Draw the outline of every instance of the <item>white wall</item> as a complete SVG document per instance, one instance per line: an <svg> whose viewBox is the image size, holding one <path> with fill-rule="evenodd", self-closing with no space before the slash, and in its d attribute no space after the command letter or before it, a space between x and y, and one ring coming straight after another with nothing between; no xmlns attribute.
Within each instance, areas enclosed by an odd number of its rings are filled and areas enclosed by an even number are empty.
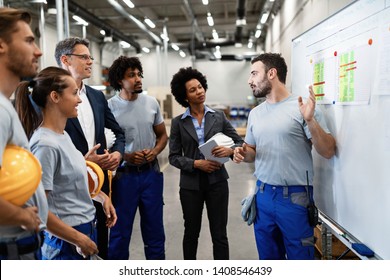
<svg viewBox="0 0 390 280"><path fill-rule="evenodd" d="M319 23L354 1L350 0L285 0L280 12L276 15L269 28L266 39L265 50L267 52L280 52L285 59L289 70L291 69L291 51L292 47L291 43L293 39ZM291 90L291 72L288 72L286 83L288 89Z"/></svg>

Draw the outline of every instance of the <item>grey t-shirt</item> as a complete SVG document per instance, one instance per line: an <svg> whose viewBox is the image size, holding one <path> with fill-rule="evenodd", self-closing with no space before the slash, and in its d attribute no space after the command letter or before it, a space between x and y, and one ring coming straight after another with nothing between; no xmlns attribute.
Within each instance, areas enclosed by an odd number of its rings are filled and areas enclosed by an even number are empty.
<svg viewBox="0 0 390 280"><path fill-rule="evenodd" d="M23 148L29 150L28 140L26 136L17 114L11 102L0 91L0 167L2 166L3 154L6 146L12 144ZM48 215L48 207L47 202L43 188L40 183L37 189L30 199L26 202L25 206L37 206L41 220L40 229L45 229ZM3 242L14 239L19 239L30 235L33 233L24 230L19 226L0 226L0 241Z"/></svg>
<svg viewBox="0 0 390 280"><path fill-rule="evenodd" d="M42 183L45 191L48 191L48 197L49 210L67 224L71 226L75 226L92 221L95 215L95 208L89 193L86 163L82 154L77 150L66 131L62 134L56 133L49 129L41 127L35 131L30 141L31 150L40 161L42 165L43 174L42 175Z"/></svg>
<svg viewBox="0 0 390 280"><path fill-rule="evenodd" d="M117 95L108 100L108 105L121 128L124 130L126 143L125 144L125 152L130 153L141 150L154 148L156 143L156 136L154 132L153 127L162 123L163 119L161 114L159 105L157 101L154 97L143 94L139 94L137 99L133 101L124 100L117 93Z"/></svg>
<svg viewBox="0 0 390 280"><path fill-rule="evenodd" d="M306 171L308 171L310 185L313 181L313 170L311 135L306 123L299 109L297 98L296 96L291 96L286 99L275 104L271 104L266 101L254 108L249 115L245 142L256 147L255 170L254 176L263 182L274 185L288 186L295 185L307 185L307 180ZM320 111L316 109L315 114L316 120L326 133L330 133Z"/></svg>

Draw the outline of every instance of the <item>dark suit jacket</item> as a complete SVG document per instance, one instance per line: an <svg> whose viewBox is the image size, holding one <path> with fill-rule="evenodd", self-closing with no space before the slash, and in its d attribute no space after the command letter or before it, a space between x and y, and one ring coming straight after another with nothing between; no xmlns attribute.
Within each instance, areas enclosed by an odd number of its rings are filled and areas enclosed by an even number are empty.
<svg viewBox="0 0 390 280"><path fill-rule="evenodd" d="M101 145L97 152L98 154L102 154L107 146L104 131L105 127L112 130L116 137L116 141L110 151L117 151L123 155L125 144L125 138L124 133L112 113L108 106L107 100L102 92L94 89L86 85L86 91L87 97L91 105L94 116L95 130L95 138L96 144L100 143ZM70 136L77 149L84 155L88 152L88 144L79 122L78 118L69 118L67 122L65 129ZM107 190L107 181L106 179L103 189L106 193Z"/></svg>
<svg viewBox="0 0 390 280"><path fill-rule="evenodd" d="M169 160L170 164L180 169L180 187L186 189L195 190L199 190L199 182L200 170L193 168L194 160L200 159L200 154L198 138L191 118L189 117L181 119L182 115L179 115L172 120L171 125L171 129L169 141ZM205 142L217 133L221 132L232 138L235 144L234 146L240 146L243 144L243 140L238 134L226 117L224 113L220 111L206 113L204 132ZM223 165L222 168L214 172L208 174L209 183L212 184L229 178L228 173Z"/></svg>

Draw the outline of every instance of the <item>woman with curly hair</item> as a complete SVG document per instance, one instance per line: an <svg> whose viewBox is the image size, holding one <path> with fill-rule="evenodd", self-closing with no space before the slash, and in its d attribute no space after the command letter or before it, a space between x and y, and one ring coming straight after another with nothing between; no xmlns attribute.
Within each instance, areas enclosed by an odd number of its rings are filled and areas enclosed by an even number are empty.
<svg viewBox="0 0 390 280"><path fill-rule="evenodd" d="M213 246L213 253L214 259L229 259L229 247L227 235L228 207L228 174L223 164L215 161L205 159L198 147L217 133L222 133L232 138L234 143L231 147L217 146L211 152L216 157L232 157L235 146L241 146L243 141L228 120L223 112L212 109L205 105L207 86L206 77L197 70L190 67L180 69L173 77L171 84L171 91L178 103L187 109L184 113L172 119L169 146L169 160L170 164L180 169L180 198L184 220L183 254L185 259L196 259L198 240L201 228L203 206L206 204Z"/></svg>

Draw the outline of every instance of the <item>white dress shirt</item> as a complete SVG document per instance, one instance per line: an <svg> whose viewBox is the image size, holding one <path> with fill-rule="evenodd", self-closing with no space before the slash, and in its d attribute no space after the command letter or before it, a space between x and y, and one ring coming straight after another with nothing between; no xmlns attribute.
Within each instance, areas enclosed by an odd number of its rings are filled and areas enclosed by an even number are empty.
<svg viewBox="0 0 390 280"><path fill-rule="evenodd" d="M94 117L91 105L86 94L86 90L84 82L80 91L79 90L80 97L82 101L78 106L78 119L88 144L88 149L90 150L95 144L95 128Z"/></svg>

